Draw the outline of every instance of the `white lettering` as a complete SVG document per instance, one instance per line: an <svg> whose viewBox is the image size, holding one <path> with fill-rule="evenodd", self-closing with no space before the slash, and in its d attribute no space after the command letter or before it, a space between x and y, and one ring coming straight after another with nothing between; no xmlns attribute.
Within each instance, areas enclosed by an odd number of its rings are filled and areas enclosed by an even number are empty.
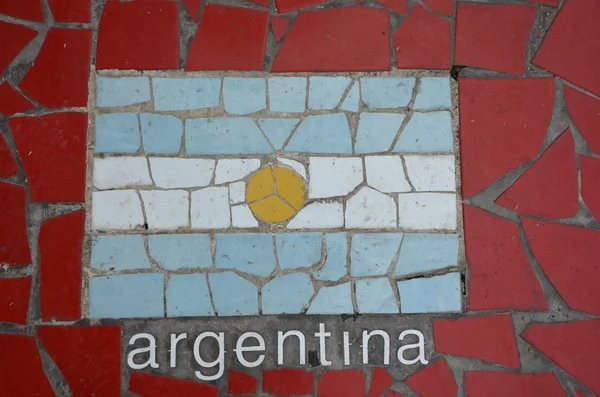
<svg viewBox="0 0 600 397"><path fill-rule="evenodd" d="M251 362L245 359L244 352L265 351L265 342L263 337L259 334L255 332L247 332L242 334L237 341L235 350L238 361L244 366L250 368L256 367L262 364L266 355L260 354L256 361ZM243 342L249 338L255 338L258 342L258 346L243 346Z"/></svg>
<svg viewBox="0 0 600 397"><path fill-rule="evenodd" d="M397 353L398 359L401 364L408 365L416 364L419 360L423 364L428 364L428 360L425 359L424 336L420 331L416 330L404 330L399 336L399 340L402 341L406 335L416 335L418 338L418 342L413 344L408 344L400 347ZM413 348L419 348L419 353L416 359L410 360L405 359L403 353L407 350Z"/></svg>
<svg viewBox="0 0 600 397"><path fill-rule="evenodd" d="M299 365L306 365L306 356L305 337L300 331L292 330L285 333L278 331L278 351L277 355L278 359L278 365L283 365L284 363L283 351L284 343L285 339L289 336L297 336L299 343Z"/></svg>
<svg viewBox="0 0 600 397"><path fill-rule="evenodd" d="M351 344L349 341L349 333L347 332L343 332L343 343L344 361L344 365L350 365L350 351L349 351Z"/></svg>
<svg viewBox="0 0 600 397"><path fill-rule="evenodd" d="M333 363L332 362L327 360L326 357L326 349L325 338L331 336L331 332L325 332L325 327L323 323L319 323L319 332L314 334L315 336L319 338L320 354L320 361L323 366L329 366Z"/></svg>
<svg viewBox="0 0 600 397"><path fill-rule="evenodd" d="M170 367L175 369L176 365L176 356L177 350L176 352L178 342L183 339L187 339L187 333L183 333L176 336L175 334L171 334L170 337Z"/></svg>
<svg viewBox="0 0 600 397"><path fill-rule="evenodd" d="M127 361L129 367L136 370L145 368L149 365L153 368L159 368L159 365L156 361L156 339L151 334L145 333L141 333L133 336L130 340L128 345L132 345L139 339L144 338L149 341L149 346L142 348L134 349L128 354ZM134 361L134 355L148 352L149 356L148 360L141 364L136 364Z"/></svg>
<svg viewBox="0 0 600 397"><path fill-rule="evenodd" d="M204 368L212 368L218 365L220 366L216 375L203 375L201 371L195 371L195 376L202 380L207 381L219 379L224 374L224 356L225 352L224 347L224 333L217 334L213 332L203 332L195 340L193 348L194 357L197 363ZM216 360L209 362L204 361L200 353L200 344L203 339L208 337L213 338L218 342L219 348L219 355Z"/></svg>
<svg viewBox="0 0 600 397"><path fill-rule="evenodd" d="M384 331L380 330L375 330L371 332L363 331L362 339L363 357L363 364L368 364L369 362L368 346L371 336L377 335L382 337L384 342L384 365L389 365L390 357L390 338L388 333Z"/></svg>

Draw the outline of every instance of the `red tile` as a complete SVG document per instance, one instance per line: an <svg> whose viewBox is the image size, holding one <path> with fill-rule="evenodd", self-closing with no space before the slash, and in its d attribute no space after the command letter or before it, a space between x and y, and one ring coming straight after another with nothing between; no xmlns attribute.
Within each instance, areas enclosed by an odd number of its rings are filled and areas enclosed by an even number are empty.
<svg viewBox="0 0 600 397"><path fill-rule="evenodd" d="M105 5L98 29L98 42L96 64L97 69L135 69L148 70L175 69L179 68L179 2L172 1L154 0L123 2L116 0L108 0Z"/></svg>
<svg viewBox="0 0 600 397"><path fill-rule="evenodd" d="M463 207L465 235L465 246L466 256L470 271L468 283L468 307L470 311L489 310L547 310L545 298L536 276L529 262L521 244L519 231L516 224L487 213L480 209L468 206Z"/></svg>
<svg viewBox="0 0 600 397"><path fill-rule="evenodd" d="M598 158L581 155L579 157L581 173L581 191L583 199L591 213L597 221L600 221L600 184L597 183L600 179L600 158Z"/></svg>
<svg viewBox="0 0 600 397"><path fill-rule="evenodd" d="M27 324L27 311L28 313L32 276L27 277L13 278L0 278L0 291L3 291L0 295L0 322L6 322L22 324Z"/></svg>
<svg viewBox="0 0 600 397"><path fill-rule="evenodd" d="M386 397L403 397L405 396L397 392L391 391L386 394Z"/></svg>
<svg viewBox="0 0 600 397"><path fill-rule="evenodd" d="M6 141L0 131L0 178L8 178L18 173L20 169L17 163L14 158L12 153Z"/></svg>
<svg viewBox="0 0 600 397"><path fill-rule="evenodd" d="M374 367L373 374L367 397L379 397L390 387L394 380L389 374L385 368L379 367Z"/></svg>
<svg viewBox="0 0 600 397"><path fill-rule="evenodd" d="M183 3L186 10L193 20L197 22L199 20L201 5L202 0L183 0Z"/></svg>
<svg viewBox="0 0 600 397"><path fill-rule="evenodd" d="M560 0L527 0L531 2L544 4L554 6L558 6L560 2Z"/></svg>
<svg viewBox="0 0 600 397"><path fill-rule="evenodd" d="M567 397L566 393L555 376L553 372L533 373L517 373L490 371L465 372L465 389L469 397L530 397L534 396L553 397Z"/></svg>
<svg viewBox="0 0 600 397"><path fill-rule="evenodd" d="M600 368L600 343L598 343L598 335L600 335L600 318L582 321L563 323L535 323L529 326L522 335L523 339L532 345L559 366L585 385L596 395L600 395L600 377L598 377L598 368Z"/></svg>
<svg viewBox="0 0 600 397"><path fill-rule="evenodd" d="M493 315L466 317L455 319L442 319L433 321L434 338L437 352L461 356L478 358L483 361L490 362L513 368L519 368L520 364L515 335L513 331L513 325L510 313Z"/></svg>
<svg viewBox="0 0 600 397"><path fill-rule="evenodd" d="M499 4L476 4L460 3L457 10L455 57L454 63L458 65L475 66L481 68L520 75L525 72L527 44L536 14L536 7L523 5Z"/></svg>
<svg viewBox="0 0 600 397"><path fill-rule="evenodd" d="M418 3L415 3L408 16L396 30L393 37L393 43L396 53L396 59L398 68L410 69L415 68L444 69L450 69L451 26L450 22L439 17L429 11Z"/></svg>
<svg viewBox="0 0 600 397"><path fill-rule="evenodd" d="M600 96L600 70L597 66L600 62L600 36L600 24L596 23L600 18L600 3L596 0L570 0L564 4L551 26L537 54L532 62L556 75L565 79L595 94Z"/></svg>
<svg viewBox="0 0 600 397"><path fill-rule="evenodd" d="M129 381L129 391L130 391L145 397L219 397L219 387L201 383L198 381L192 381L148 374L140 372L132 372Z"/></svg>
<svg viewBox="0 0 600 397"><path fill-rule="evenodd" d="M228 384L228 388L227 392L231 395L252 395L256 394L258 381L252 376L242 372L230 369L229 374Z"/></svg>
<svg viewBox="0 0 600 397"><path fill-rule="evenodd" d="M81 22L86 23L91 21L91 1L87 0L48 0L48 1L54 20L58 22Z"/></svg>
<svg viewBox="0 0 600 397"><path fill-rule="evenodd" d="M455 397L458 389L452 373L445 360L441 358L426 367L407 377L405 383L418 393L422 397Z"/></svg>
<svg viewBox="0 0 600 397"><path fill-rule="evenodd" d="M407 0L378 0L377 2L382 5L400 14L406 14L408 11Z"/></svg>
<svg viewBox="0 0 600 397"><path fill-rule="evenodd" d="M577 397L587 397L587 395L581 391L581 390L576 387L574 389L575 394L576 392Z"/></svg>
<svg viewBox="0 0 600 397"><path fill-rule="evenodd" d="M272 72L308 72L367 71L390 70L389 27L389 10L355 6L339 8L301 12L295 21L281 46L273 63Z"/></svg>
<svg viewBox="0 0 600 397"><path fill-rule="evenodd" d="M16 1L0 1L0 14L5 14L16 18L39 22L44 22L44 18L43 11L41 7L41 2L38 0L20 0Z"/></svg>
<svg viewBox="0 0 600 397"><path fill-rule="evenodd" d="M288 27L290 23L290 19L285 17L274 16L273 18L272 16L271 22L273 33L276 41L279 41L283 36L287 30Z"/></svg>
<svg viewBox="0 0 600 397"><path fill-rule="evenodd" d="M359 370L348 369L346 370L330 370L326 372L318 377L318 397L365 397L366 393L365 388L365 382L363 372Z"/></svg>
<svg viewBox="0 0 600 397"><path fill-rule="evenodd" d="M275 0L276 7L279 13L284 13L306 7L327 2L329 0Z"/></svg>
<svg viewBox="0 0 600 397"><path fill-rule="evenodd" d="M270 7L270 3L269 5L270 0L249 0L252 1L254 3L261 5L268 8Z"/></svg>
<svg viewBox="0 0 600 397"><path fill-rule="evenodd" d="M51 218L42 223L39 235L40 265L40 299L42 318L45 322L52 319L63 321L78 320L81 315L80 309L81 303L81 269L82 247L85 219L85 210L82 209L68 214Z"/></svg>
<svg viewBox="0 0 600 397"><path fill-rule="evenodd" d="M26 191L24 187L4 182L0 182L0 207L1 211L0 222L0 263L4 266L10 266L21 265L31 263L31 259L27 232L26 209Z"/></svg>
<svg viewBox="0 0 600 397"><path fill-rule="evenodd" d="M266 46L269 12L260 10L245 8L225 6L211 3L206 5L196 35L190 44L187 62L185 66L185 70L262 70Z"/></svg>
<svg viewBox="0 0 600 397"><path fill-rule="evenodd" d="M450 16L454 15L453 14L453 0L424 0L424 3L428 6L434 11Z"/></svg>
<svg viewBox="0 0 600 397"><path fill-rule="evenodd" d="M21 112L35 108L35 106L19 92L12 87L7 81L0 83L0 114L6 116Z"/></svg>
<svg viewBox="0 0 600 397"><path fill-rule="evenodd" d="M544 222L523 217L522 221L530 247L537 261L554 286L568 305L573 309L600 315L600 299L590 299L600 287L600 267L598 263L600 256L600 231L562 224Z"/></svg>
<svg viewBox="0 0 600 397"><path fill-rule="evenodd" d="M121 326L41 326L36 329L42 343L68 383L74 397L101 396L117 396L121 394Z"/></svg>
<svg viewBox="0 0 600 397"><path fill-rule="evenodd" d="M6 68L23 49L28 44L37 36L38 32L34 30L24 26L12 24L6 22L0 21L0 76ZM2 12L1 8L8 5L17 4L22 4L21 2L3 1L0 4L0 12Z"/></svg>
<svg viewBox="0 0 600 397"><path fill-rule="evenodd" d="M501 79L476 78L459 79L460 127L462 182L463 197L467 197L479 192L500 177L522 164L536 157L542 146L552 114L554 94L554 80L549 78Z"/></svg>
<svg viewBox="0 0 600 397"><path fill-rule="evenodd" d="M88 85L90 66L91 38L91 30L51 28L48 33L42 47L33 65L18 86L33 99L49 108L72 107L87 107L88 93Z"/></svg>
<svg viewBox="0 0 600 397"><path fill-rule="evenodd" d="M87 113L55 113L43 116L11 118L10 122L16 146L29 182L31 200L35 202L83 202L85 198L85 181Z"/></svg>
<svg viewBox="0 0 600 397"><path fill-rule="evenodd" d="M263 391L280 396L290 396L296 394L312 394L314 389L314 383L313 372L296 369L291 369L283 368L285 369L264 370L263 373L263 384L262 382Z"/></svg>
<svg viewBox="0 0 600 397"><path fill-rule="evenodd" d="M575 157L574 144L570 129L566 129L551 145L507 190L503 192L495 202L509 209L520 213L533 215L550 219L570 218L578 212L578 174Z"/></svg>
<svg viewBox="0 0 600 397"><path fill-rule="evenodd" d="M592 97L565 85L564 86L564 91L567 107L570 115L575 123L578 130L590 146L595 152L600 154L600 133L598 133L598 126L600 122L600 102Z"/></svg>
<svg viewBox="0 0 600 397"><path fill-rule="evenodd" d="M2 385L2 394L6 396L23 397L35 396L38 397L54 397L55 395L44 373L41 360L38 351L35 339L31 336L23 335L16 335L0 334L0 350L2 353L2 359L0 359L0 385Z"/></svg>

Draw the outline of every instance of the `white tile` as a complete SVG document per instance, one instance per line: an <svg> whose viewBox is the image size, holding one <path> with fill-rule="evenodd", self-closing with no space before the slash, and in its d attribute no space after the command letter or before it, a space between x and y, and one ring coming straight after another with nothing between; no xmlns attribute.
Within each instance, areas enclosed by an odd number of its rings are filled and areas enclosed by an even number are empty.
<svg viewBox="0 0 600 397"><path fill-rule="evenodd" d="M229 185L229 199L231 204L242 203L240 202L245 202L246 184L245 182L234 182Z"/></svg>
<svg viewBox="0 0 600 397"><path fill-rule="evenodd" d="M287 225L288 229L313 228L333 228L342 227L344 223L343 212L343 206L341 202L325 203L319 203L315 202L307 205L297 213Z"/></svg>
<svg viewBox="0 0 600 397"><path fill-rule="evenodd" d="M258 227L258 222L254 217L248 205L243 204L231 207L232 223L233 227L247 228Z"/></svg>
<svg viewBox="0 0 600 397"><path fill-rule="evenodd" d="M358 185L363 182L362 158L311 157L309 161L309 176L310 180L309 187L309 198L323 198L340 196L344 196L351 192Z"/></svg>
<svg viewBox="0 0 600 397"><path fill-rule="evenodd" d="M392 228L396 227L397 218L396 215L396 205L393 198L386 195L371 188L365 186L359 190L356 194L347 201L345 217L347 228L357 228L361 229L368 228Z"/></svg>
<svg viewBox="0 0 600 397"><path fill-rule="evenodd" d="M95 187L100 190L119 188L129 186L145 186L152 185L152 181L149 175L147 161L145 157L107 157L105 158L94 158L93 181Z"/></svg>
<svg viewBox="0 0 600 397"><path fill-rule="evenodd" d="M148 225L149 229L162 229L175 230L180 227L184 227L189 226L189 192L182 190L170 190L166 191L156 190L148 190L146 191L140 191L144 205Z"/></svg>
<svg viewBox="0 0 600 397"><path fill-rule="evenodd" d="M215 175L215 184L220 184L240 180L259 168L261 163L259 159L222 159L218 160Z"/></svg>
<svg viewBox="0 0 600 397"><path fill-rule="evenodd" d="M197 229L213 229L226 228L230 226L230 212L228 192L228 187L211 187L192 192L191 199L191 227Z"/></svg>
<svg viewBox="0 0 600 397"><path fill-rule="evenodd" d="M410 192L411 188L406 178L401 159L399 156L366 156L365 161L367 184L381 192L387 193L398 192Z"/></svg>
<svg viewBox="0 0 600 397"><path fill-rule="evenodd" d="M456 230L456 210L457 200L455 194L441 193L411 193L407 194L398 194L399 226L404 228L413 229L431 229Z"/></svg>
<svg viewBox="0 0 600 397"><path fill-rule="evenodd" d="M115 190L113 191L93 192L92 199L92 226L94 230L105 230L109 229L128 230L134 229L137 226L143 226L144 221L141 204L138 194L133 190Z"/></svg>
<svg viewBox="0 0 600 397"><path fill-rule="evenodd" d="M166 188L178 188L201 187L209 185L212 179L215 166L215 160L207 159L168 158L167 158L150 157L150 164L152 176L157 187Z"/></svg>
<svg viewBox="0 0 600 397"><path fill-rule="evenodd" d="M277 161L291 168L297 173L303 177L306 180L307 177L306 168L303 164L297 161L289 159L281 158L277 158Z"/></svg>
<svg viewBox="0 0 600 397"><path fill-rule="evenodd" d="M445 155L433 156L405 155L407 171L410 180L417 191L447 191L452 192L456 191L455 160L454 156Z"/></svg>

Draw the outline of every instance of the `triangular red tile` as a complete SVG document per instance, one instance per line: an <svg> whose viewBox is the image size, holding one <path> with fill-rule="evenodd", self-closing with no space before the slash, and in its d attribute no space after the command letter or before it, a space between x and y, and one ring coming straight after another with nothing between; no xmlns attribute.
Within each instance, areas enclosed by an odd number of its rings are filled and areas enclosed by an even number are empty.
<svg viewBox="0 0 600 397"><path fill-rule="evenodd" d="M27 27L6 22L0 21L0 76L6 68L13 60L38 34L38 32ZM20 2L6 1L2 1L0 4L16 4Z"/></svg>
<svg viewBox="0 0 600 397"><path fill-rule="evenodd" d="M0 114L7 116L13 114L23 112L35 108L33 104L19 92L12 87L7 81L0 83Z"/></svg>
<svg viewBox="0 0 600 397"><path fill-rule="evenodd" d="M21 19L38 22L44 22L44 16L40 0L5 0L0 2L0 13Z"/></svg>
<svg viewBox="0 0 600 397"><path fill-rule="evenodd" d="M530 325L522 335L523 339L540 351L557 365L566 371L589 388L595 395L600 395L600 378L597 373L600 366L600 343L598 343L598 335L600 335L600 319L587 320L563 323L535 323Z"/></svg>
<svg viewBox="0 0 600 397"><path fill-rule="evenodd" d="M418 393L422 397L455 397L457 392L458 388L453 375L445 360L441 358L426 367L407 377L405 383Z"/></svg>
<svg viewBox="0 0 600 397"><path fill-rule="evenodd" d="M600 179L600 158L581 155L579 157L581 173L581 191L584 202L596 220L600 222L600 185L598 182Z"/></svg>
<svg viewBox="0 0 600 397"><path fill-rule="evenodd" d="M574 121L577 128L586 141L595 152L600 154L600 101L590 96L565 85L564 91L567 107L570 115Z"/></svg>
<svg viewBox="0 0 600 397"><path fill-rule="evenodd" d="M465 390L469 397L485 397L496 396L525 397L541 396L546 397L568 397L555 375L551 372L531 373L517 373L494 371L469 371L465 373Z"/></svg>
<svg viewBox="0 0 600 397"><path fill-rule="evenodd" d="M256 394L258 382L256 378L248 374L232 369L230 369L229 374L228 383L228 387L227 392L231 395L254 395Z"/></svg>
<svg viewBox="0 0 600 397"><path fill-rule="evenodd" d="M290 19L286 17L285 17L276 16L272 17L271 22L273 32L276 41L279 41L285 33L290 23Z"/></svg>
<svg viewBox="0 0 600 397"><path fill-rule="evenodd" d="M408 0L377 0L378 3L400 14L405 14L408 12L407 1Z"/></svg>
<svg viewBox="0 0 600 397"><path fill-rule="evenodd" d="M0 359L0 382L3 396L21 396L54 397L55 394L44 372L35 337L27 335L20 335L0 334L0 351L2 351L2 359Z"/></svg>
<svg viewBox="0 0 600 397"><path fill-rule="evenodd" d="M496 203L516 212L538 216L551 219L569 218L575 215L578 209L578 180L573 138L568 128L550 146L535 163L520 176L508 189L499 196Z"/></svg>
<svg viewBox="0 0 600 397"><path fill-rule="evenodd" d="M391 385L393 383L393 379L385 368L379 367L375 367L373 371L372 380L369 389L367 397L378 397L382 395Z"/></svg>
<svg viewBox="0 0 600 397"><path fill-rule="evenodd" d="M541 221L523 217L522 222L531 249L537 261L554 286L570 308L595 314L600 316L600 299L590 299L596 292L600 285L600 268L597 263L600 256L600 231L562 224Z"/></svg>
<svg viewBox="0 0 600 397"><path fill-rule="evenodd" d="M183 0L184 6L188 13L192 18L195 22L198 22L200 14L201 4L201 0Z"/></svg>

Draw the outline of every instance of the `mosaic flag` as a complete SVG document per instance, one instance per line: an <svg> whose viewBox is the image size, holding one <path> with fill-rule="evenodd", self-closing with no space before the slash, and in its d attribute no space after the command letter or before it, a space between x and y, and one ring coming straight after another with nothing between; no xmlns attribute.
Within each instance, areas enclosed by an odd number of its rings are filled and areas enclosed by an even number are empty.
<svg viewBox="0 0 600 397"><path fill-rule="evenodd" d="M448 76L386 75L243 75L223 78L215 75L150 76L109 74L96 77L92 211L92 247L89 288L91 317L221 316L295 313L318 314L448 312L461 310L460 239L461 227L457 210L456 154L451 80Z"/></svg>

